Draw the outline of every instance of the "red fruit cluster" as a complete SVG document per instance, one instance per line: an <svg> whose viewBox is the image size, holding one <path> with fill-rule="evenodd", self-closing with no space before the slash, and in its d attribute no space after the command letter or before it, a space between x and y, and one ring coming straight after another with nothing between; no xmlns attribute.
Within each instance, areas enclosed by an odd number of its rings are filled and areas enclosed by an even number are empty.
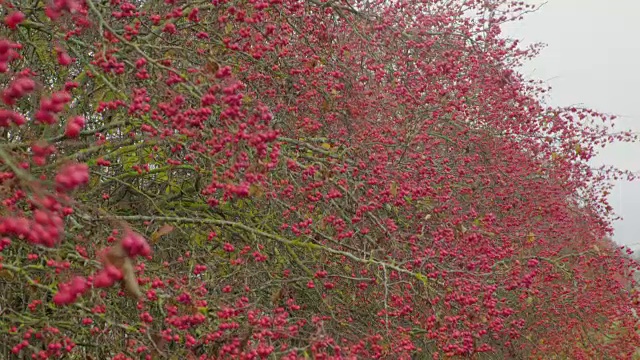
<svg viewBox="0 0 640 360"><path fill-rule="evenodd" d="M6 16L4 20L6 26L13 30L14 29L16 29L18 25L24 21L25 17L25 16L22 12L18 11L14 11Z"/></svg>
<svg viewBox="0 0 640 360"><path fill-rule="evenodd" d="M40 107L35 116L35 117L39 122L50 125L55 123L57 119L55 114L62 112L64 109L65 105L71 101L71 94L66 91L60 91L52 94L51 98L43 98L40 103Z"/></svg>
<svg viewBox="0 0 640 360"><path fill-rule="evenodd" d="M31 147L33 155L33 160L37 165L41 166L46 163L46 158L51 154L55 152L55 147L52 145L44 144L40 144L36 143Z"/></svg>
<svg viewBox="0 0 640 360"><path fill-rule="evenodd" d="M19 126L24 124L26 122L25 118L21 115L13 111L4 109L0 109L0 127L8 127L13 123Z"/></svg>
<svg viewBox="0 0 640 360"><path fill-rule="evenodd" d="M68 53L61 48L57 47L56 50L58 64L63 65L61 66L66 66L70 65L73 61L73 60L68 54Z"/></svg>
<svg viewBox="0 0 640 360"><path fill-rule="evenodd" d="M12 235L26 240L35 245L42 245L48 247L52 247L59 242L63 229L63 220L57 213L45 210L38 209L34 211L34 216L33 220L22 217L8 217L0 220L0 234L7 235Z"/></svg>
<svg viewBox="0 0 640 360"><path fill-rule="evenodd" d="M45 10L45 14L52 20L57 20L64 12L75 13L83 9L80 1L74 0L54 0Z"/></svg>
<svg viewBox="0 0 640 360"><path fill-rule="evenodd" d="M106 288L110 287L119 281L123 279L123 274L118 268L111 264L107 264L103 269L99 271L93 280L93 285L97 288Z"/></svg>
<svg viewBox="0 0 640 360"><path fill-rule="evenodd" d="M15 50L21 48L21 45L10 41L5 39L0 39L0 73L5 73L8 69L8 64L13 60L18 58L19 54Z"/></svg>
<svg viewBox="0 0 640 360"><path fill-rule="evenodd" d="M112 72L119 75L125 73L125 63L120 61L112 55L112 51L108 51L101 53L94 58L96 59L92 61L92 64L100 67L103 71L108 72Z"/></svg>
<svg viewBox="0 0 640 360"><path fill-rule="evenodd" d="M126 252L129 257L134 258L140 255L144 257L151 255L151 249L148 243L144 237L136 233L132 232L128 232L122 240L122 246Z"/></svg>
<svg viewBox="0 0 640 360"><path fill-rule="evenodd" d="M27 77L20 77L10 83L10 84L2 93L2 99L5 104L9 106L13 106L18 99L33 91L35 88L35 82L31 79Z"/></svg>
<svg viewBox="0 0 640 360"><path fill-rule="evenodd" d="M229 66L225 66L221 68L216 72L215 77L220 79L223 78L229 77L231 74L231 67Z"/></svg>
<svg viewBox="0 0 640 360"><path fill-rule="evenodd" d="M10 243L12 243L10 239L6 237L4 237L0 239L0 251L2 251L6 248L12 244Z"/></svg>
<svg viewBox="0 0 640 360"><path fill-rule="evenodd" d="M68 283L64 283L59 285L59 291L55 294L53 298L53 302L57 305L68 305L74 303L77 299L79 297L87 291L89 287L86 278L78 276L76 276Z"/></svg>
<svg viewBox="0 0 640 360"><path fill-rule="evenodd" d="M48 246L53 246L59 241L63 231L64 226L62 217L56 212L50 211L46 209L44 210L36 209L34 212L34 219L35 223L32 223L29 230L31 235L32 242L42 244Z"/></svg>
<svg viewBox="0 0 640 360"><path fill-rule="evenodd" d="M76 116L71 118L70 118L67 123L65 131L65 135L70 138L74 138L78 137L83 127L84 127L85 121L84 117L80 116Z"/></svg>
<svg viewBox="0 0 640 360"><path fill-rule="evenodd" d="M70 191L80 186L88 183L89 179L89 169L87 165L82 163L72 163L74 164L69 164L60 169L58 173L55 178L55 181L58 191L64 191L62 192Z"/></svg>

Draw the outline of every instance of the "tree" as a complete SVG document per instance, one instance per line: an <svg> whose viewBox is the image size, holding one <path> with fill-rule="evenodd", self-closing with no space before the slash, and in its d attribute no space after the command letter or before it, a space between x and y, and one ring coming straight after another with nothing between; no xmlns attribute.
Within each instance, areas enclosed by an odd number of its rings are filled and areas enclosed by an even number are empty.
<svg viewBox="0 0 640 360"><path fill-rule="evenodd" d="M636 140L632 134L608 132L613 117L587 109L545 107L543 85L525 80L512 69L536 53L500 36L500 25L533 9L517 2L431 1L394 2L289 0L249 1L105 1L55 0L51 2L4 2L5 26L0 32L2 99L2 220L2 329L6 356L47 359L69 354L69 358L456 358L629 358L639 340L633 295L623 289L629 275L626 259L614 249L597 245L612 232L607 180L630 175L615 169L591 169L587 162L601 144Z"/></svg>

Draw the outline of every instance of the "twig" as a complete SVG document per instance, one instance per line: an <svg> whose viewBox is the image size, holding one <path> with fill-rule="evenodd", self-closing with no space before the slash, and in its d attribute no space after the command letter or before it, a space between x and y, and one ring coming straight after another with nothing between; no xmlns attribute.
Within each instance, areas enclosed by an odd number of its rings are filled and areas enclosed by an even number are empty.
<svg viewBox="0 0 640 360"><path fill-rule="evenodd" d="M391 269L414 278L420 281L431 290L435 290L427 286L428 281L427 277L421 273L416 273L393 264L388 263L373 258L367 259L361 258L347 252L327 247L311 242L287 239L278 235L272 234L246 225L242 223L225 220L196 218L176 217L160 217L136 215L126 216L115 216L111 215L112 218L124 221L160 221L182 223L189 223L212 224L222 226L227 226L244 230L288 245L310 249L325 251L336 255L340 255L360 263L367 264L373 264Z"/></svg>

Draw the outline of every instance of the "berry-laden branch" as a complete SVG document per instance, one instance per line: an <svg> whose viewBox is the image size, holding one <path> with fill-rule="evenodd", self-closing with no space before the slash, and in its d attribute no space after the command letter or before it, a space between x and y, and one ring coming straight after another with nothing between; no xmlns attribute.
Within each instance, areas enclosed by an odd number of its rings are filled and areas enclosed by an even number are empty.
<svg viewBox="0 0 640 360"><path fill-rule="evenodd" d="M609 166L593 169L588 163L604 144L637 141L633 132L610 132L616 117L573 106L553 108L543 105L549 87L520 75L516 67L538 54L539 46L525 48L502 34L501 26L537 8L518 1L501 0L489 2L413 1L395 2L290 0L132 1L54 0L34 3L16 0L3 2L0 45L0 280L5 293L0 298L1 358L173 359L282 359L542 358L601 359L633 357L640 339L637 330L638 294L631 270L638 265L609 240L615 215L607 201L611 180L636 176Z"/></svg>

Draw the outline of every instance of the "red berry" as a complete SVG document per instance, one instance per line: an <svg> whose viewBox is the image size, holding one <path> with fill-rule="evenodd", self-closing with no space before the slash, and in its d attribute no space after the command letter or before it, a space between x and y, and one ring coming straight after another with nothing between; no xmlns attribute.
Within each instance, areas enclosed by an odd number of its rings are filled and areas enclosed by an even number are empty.
<svg viewBox="0 0 640 360"><path fill-rule="evenodd" d="M6 25L11 29L16 29L17 26L24 21L25 17L23 13L19 11L15 11L6 16L4 20Z"/></svg>

